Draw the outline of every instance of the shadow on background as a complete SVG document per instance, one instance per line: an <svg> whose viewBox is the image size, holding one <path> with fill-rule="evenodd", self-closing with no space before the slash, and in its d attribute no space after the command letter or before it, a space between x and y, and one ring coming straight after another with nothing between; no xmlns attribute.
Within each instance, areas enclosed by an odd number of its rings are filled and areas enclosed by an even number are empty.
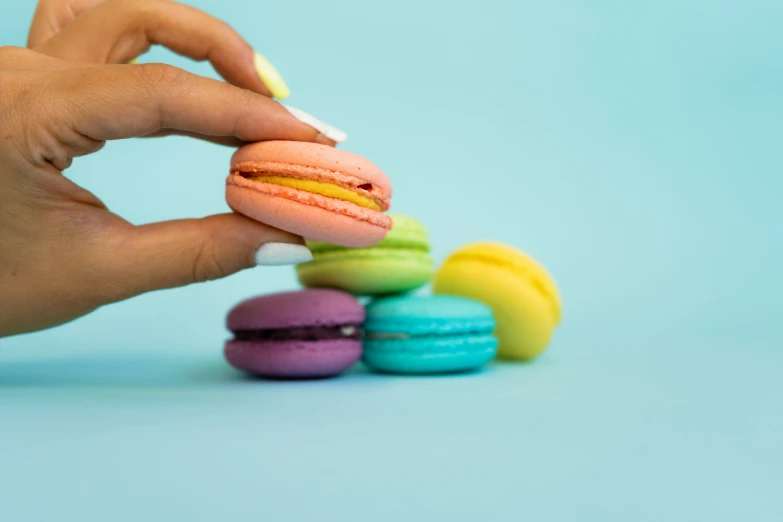
<svg viewBox="0 0 783 522"><path fill-rule="evenodd" d="M130 355L113 353L102 355L81 355L33 360L13 361L0 361L0 388L111 388L186 387L205 383L236 382L241 378L220 360L214 357L203 357L195 358L191 356L176 357L147 354Z"/></svg>
<svg viewBox="0 0 783 522"><path fill-rule="evenodd" d="M278 386L353 381L391 382L402 379L430 380L449 379L469 379L493 371L494 364L483 370L450 374L436 374L405 376L373 372L361 363L356 365L340 376L320 379L268 379L244 374L233 369L218 355L203 356L185 355L178 357L169 355L143 354L132 355L113 353L109 354L88 354L54 358L5 361L0 360L0 390L14 388L126 388L194 388L245 385L274 385Z"/></svg>

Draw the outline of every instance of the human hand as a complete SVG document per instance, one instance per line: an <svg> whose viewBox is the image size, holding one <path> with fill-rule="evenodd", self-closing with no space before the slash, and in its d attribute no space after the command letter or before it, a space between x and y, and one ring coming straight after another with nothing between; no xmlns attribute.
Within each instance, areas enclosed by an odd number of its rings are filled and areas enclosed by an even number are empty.
<svg viewBox="0 0 783 522"><path fill-rule="evenodd" d="M0 336L26 332L61 324L104 305L148 291L218 278L256 264L255 254L265 243L288 243L300 256L307 253L300 238L233 213L139 226L135 226L109 211L97 197L62 175L76 157L96 152L109 140L174 132L233 144L274 139L334 143L292 116L284 107L259 93L265 88L253 74L252 63L231 51L248 45L227 26L204 25L202 14L168 21L154 16L126 17L124 24L110 25L104 10L135 5L154 10L153 4L181 5L163 1L111 0L84 13L51 38L35 46L40 52L11 47L0 48L0 231ZM189 57L208 60L234 85L198 76L165 64L95 65L86 62L125 62L153 43L161 43ZM144 29L147 23L159 24L155 30ZM46 54L68 57L67 62Z"/></svg>

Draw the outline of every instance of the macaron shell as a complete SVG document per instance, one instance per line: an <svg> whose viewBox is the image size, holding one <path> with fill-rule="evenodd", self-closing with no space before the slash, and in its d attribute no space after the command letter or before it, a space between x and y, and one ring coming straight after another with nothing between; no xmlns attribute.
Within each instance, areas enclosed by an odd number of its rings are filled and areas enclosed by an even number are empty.
<svg viewBox="0 0 783 522"><path fill-rule="evenodd" d="M304 286L338 288L357 295L371 295L378 296L412 291L425 285L430 281L434 271L433 261L429 253L429 241L427 231L423 224L410 217L397 214L388 214L394 224L386 237L372 248L355 249L345 248L329 243L308 240L308 246L314 254L315 260L297 266L297 273L300 281Z"/></svg>
<svg viewBox="0 0 783 522"><path fill-rule="evenodd" d="M427 337L403 340L365 340L365 349L362 359L365 364L374 370L387 373L418 374L448 373L475 370L485 365L495 357L497 348L497 340L492 334L460 337Z"/></svg>
<svg viewBox="0 0 783 522"><path fill-rule="evenodd" d="M339 339L322 341L228 341L225 346L224 353L228 362L238 370L255 375L280 378L314 378L338 375L352 366L361 357L362 346L360 341Z"/></svg>
<svg viewBox="0 0 783 522"><path fill-rule="evenodd" d="M307 287L316 287L337 288L358 295L381 295L412 291L423 286L429 282L434 272L433 262L430 256L424 252L372 248L357 250L342 250L330 252L322 258L297 266L297 275L301 284Z"/></svg>
<svg viewBox="0 0 783 522"><path fill-rule="evenodd" d="M429 251L430 247L428 231L422 223L411 217L394 213L387 214L393 220L393 226L383 243L379 246L385 246L397 248L415 248Z"/></svg>
<svg viewBox="0 0 783 522"><path fill-rule="evenodd" d="M495 332L499 340L498 357L507 359L528 360L537 356L547 347L559 318L553 311L552 303L526 278L522 277L516 272L499 265L476 258L454 256L446 261L435 276L433 284L433 293L463 296L482 301L492 308L497 326Z"/></svg>
<svg viewBox="0 0 783 522"><path fill-rule="evenodd" d="M381 241L391 227L391 220L381 213L329 198L322 198L332 200L324 203L324 208L282 197L265 193L246 186L227 184L226 191L226 199L230 207L237 212L268 225L302 236L307 239L322 241L350 247L369 247ZM345 210L345 205L350 205L362 219L338 213Z"/></svg>
<svg viewBox="0 0 783 522"><path fill-rule="evenodd" d="M381 187L390 195L392 194L392 185L389 179L379 168L366 158L344 150L308 142L278 141L265 141L246 145L237 150L232 157L231 162L232 171L238 163L250 161L270 161L323 168L356 177Z"/></svg>
<svg viewBox="0 0 783 522"><path fill-rule="evenodd" d="M428 233L422 224L410 217L393 213L388 213L387 215L392 221L393 225L386 236L375 248L407 250L415 250L423 252L429 252L430 248ZM336 250L345 250L341 247L330 243L315 241L308 241L308 246L314 254Z"/></svg>
<svg viewBox="0 0 783 522"><path fill-rule="evenodd" d="M227 328L232 331L245 330L261 330L319 326L357 325L363 323L365 318L365 309L359 301L347 293L328 289L311 289L264 295L244 300L231 309L226 320Z"/></svg>
<svg viewBox="0 0 783 522"><path fill-rule="evenodd" d="M375 300L368 304L364 329L368 333L406 334L416 336L438 336L473 335L478 332L488 334L494 330L495 323L492 311L485 303L463 297L443 295L427 296L408 295L389 297Z"/></svg>
<svg viewBox="0 0 783 522"><path fill-rule="evenodd" d="M496 265L504 267L517 273L520 277L529 279L531 284L549 301L557 321L559 322L561 311L561 303L559 294L556 284L545 268L534 259L520 250L502 243L482 242L465 246L452 254L447 261L463 259L471 259L484 261L491 265Z"/></svg>

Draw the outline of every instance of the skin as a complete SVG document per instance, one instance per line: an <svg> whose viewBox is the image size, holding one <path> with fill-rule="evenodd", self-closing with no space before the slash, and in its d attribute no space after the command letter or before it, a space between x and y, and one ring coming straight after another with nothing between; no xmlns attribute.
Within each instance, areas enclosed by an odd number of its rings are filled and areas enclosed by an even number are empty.
<svg viewBox="0 0 783 522"><path fill-rule="evenodd" d="M252 266L254 252L267 241L303 244L303 239L233 213L135 226L107 209L97 196L78 186L64 174L76 158L99 151L108 140L175 134L183 134L235 146L245 142L278 139L333 144L268 97L269 92L254 72L252 47L227 25L197 9L165 0L42 0L36 11L26 48L0 47L0 197L0 337L52 327L88 313L101 306L153 290L173 287L220 278ZM125 65L156 43L196 60L209 60L228 83L205 78L165 64Z"/></svg>

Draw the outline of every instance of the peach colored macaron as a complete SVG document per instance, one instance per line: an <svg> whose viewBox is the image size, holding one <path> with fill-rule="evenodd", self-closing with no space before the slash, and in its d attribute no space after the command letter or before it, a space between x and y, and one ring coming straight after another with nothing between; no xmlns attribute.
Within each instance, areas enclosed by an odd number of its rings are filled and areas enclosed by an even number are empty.
<svg viewBox="0 0 783 522"><path fill-rule="evenodd" d="M319 144L303 142L270 141L250 144L242 147L232 156L230 173L227 179L226 198L230 207L238 212L256 220L309 239L351 247L364 247L373 245L383 239L391 226L391 219L383 213L389 209L392 192L391 183L384 173L370 161L356 154Z"/></svg>

